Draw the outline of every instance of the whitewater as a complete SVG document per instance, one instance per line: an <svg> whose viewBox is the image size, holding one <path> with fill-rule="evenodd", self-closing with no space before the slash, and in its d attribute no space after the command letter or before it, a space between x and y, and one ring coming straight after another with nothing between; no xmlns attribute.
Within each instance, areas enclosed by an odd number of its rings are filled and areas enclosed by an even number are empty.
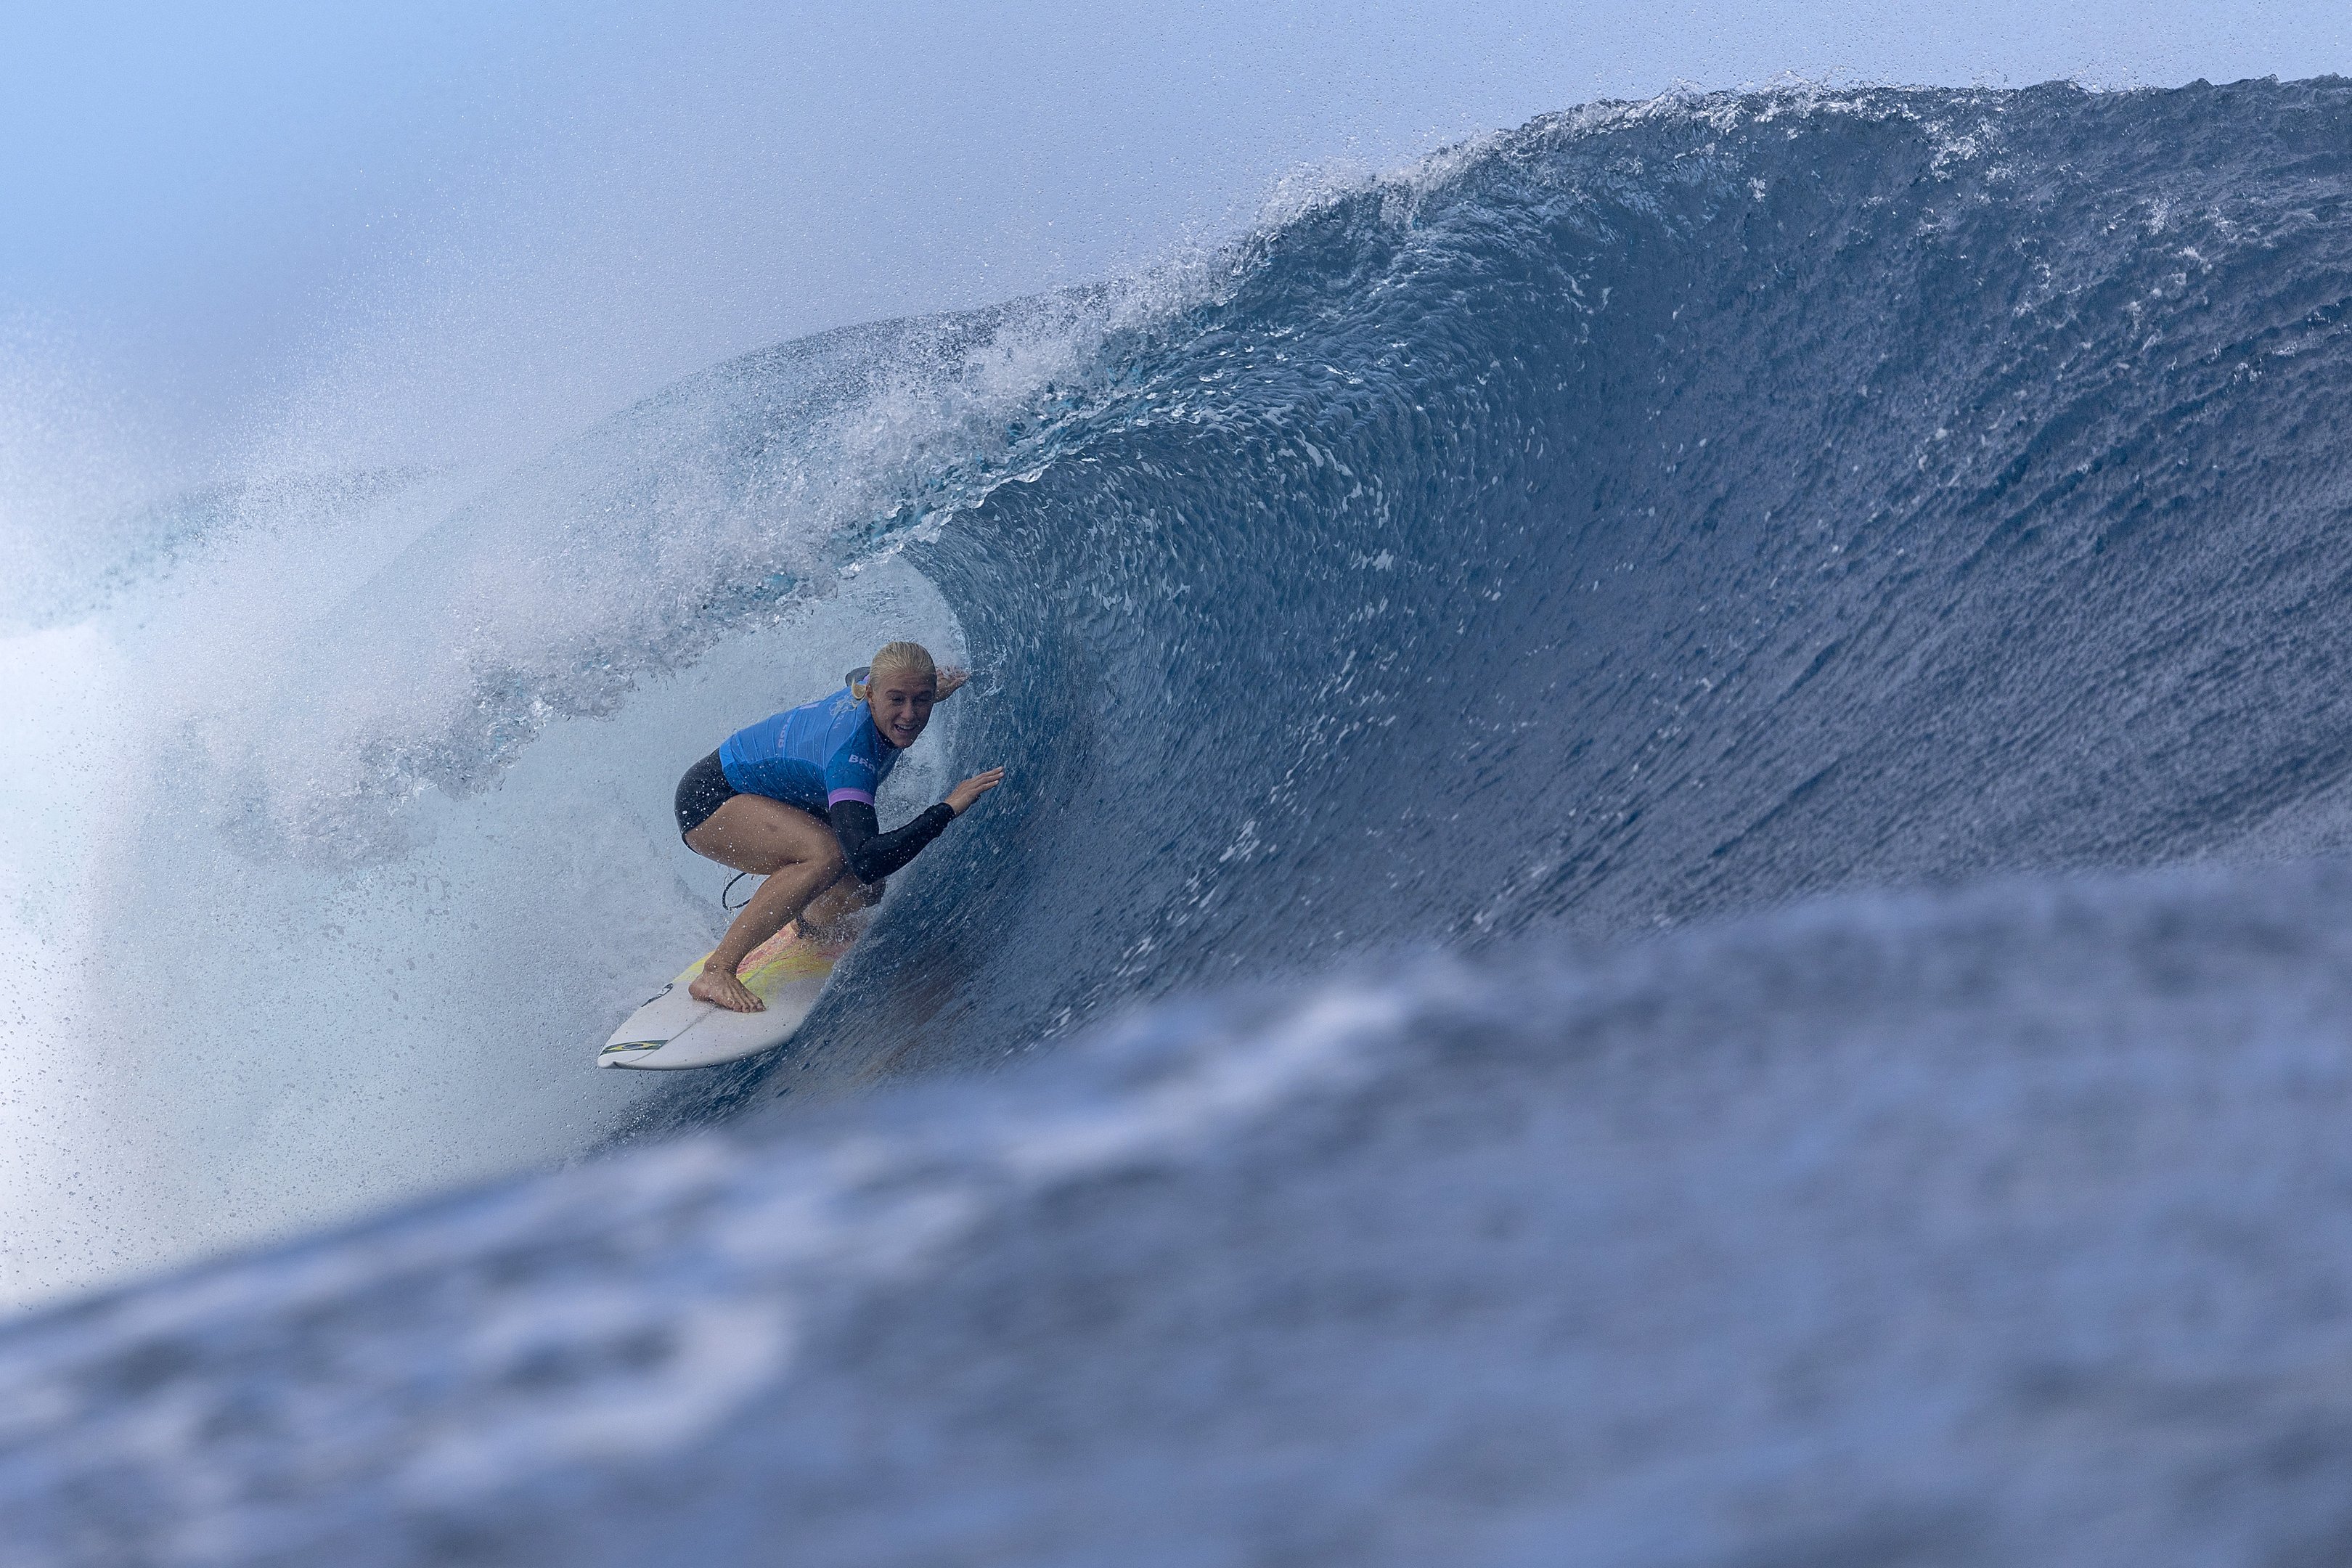
<svg viewBox="0 0 2352 1568"><path fill-rule="evenodd" d="M2352 1547L2340 1474L2352 1454L2352 868L2347 868L2352 486L2336 437L2352 376L2352 85L2332 79L2124 92L1787 89L1569 110L1374 179L1302 185L1240 239L1099 287L791 342L710 369L509 470L262 471L139 506L79 554L11 542L0 939L16 988L0 1031L37 1063L0 1101L15 1187L0 1350L0 1523L22 1563L2324 1563ZM894 778L887 823L991 763L1009 784L905 872L802 1038L768 1058L652 1085L588 1066L604 1030L720 924L720 872L677 844L667 791L734 724L820 691L898 635L980 672Z"/></svg>

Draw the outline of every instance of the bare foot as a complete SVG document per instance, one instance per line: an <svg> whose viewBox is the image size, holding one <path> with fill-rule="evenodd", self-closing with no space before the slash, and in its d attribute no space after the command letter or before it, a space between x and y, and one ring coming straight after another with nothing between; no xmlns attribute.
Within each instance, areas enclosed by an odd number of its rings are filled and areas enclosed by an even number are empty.
<svg viewBox="0 0 2352 1568"><path fill-rule="evenodd" d="M698 1000L733 1011L748 1013L764 1011L765 1004L733 974L715 972L707 966L689 984L689 994Z"/></svg>

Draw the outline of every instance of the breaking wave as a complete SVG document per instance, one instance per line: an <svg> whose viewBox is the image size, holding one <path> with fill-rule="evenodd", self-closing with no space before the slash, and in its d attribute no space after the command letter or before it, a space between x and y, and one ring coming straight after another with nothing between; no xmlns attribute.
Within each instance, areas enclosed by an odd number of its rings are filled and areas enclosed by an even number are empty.
<svg viewBox="0 0 2352 1568"><path fill-rule="evenodd" d="M2351 488L2336 430L2352 379L2352 89L2336 80L2159 92L1799 90L1585 108L1288 206L1234 246L1129 285L794 343L708 372L489 488L401 474L190 514L21 644L105 624L148 718L111 824L130 851L87 865L110 962L79 981L93 1038L207 1037L235 1107L181 1111L190 1168L237 1195L207 1247L588 1150L650 1143L29 1321L1 1341L0 1499L44 1562L635 1562L794 1542L805 1561L2283 1561L2339 1546L2352 1255L2342 1237L2345 974L2344 780L2352 768ZM676 847L667 788L735 721L821 689L892 630L913 630L981 670L906 787L1001 762L1011 782L910 869L793 1047L688 1083L612 1085L585 1067L603 1026L717 924L714 874ZM108 1092L162 1106L187 1081L118 1046ZM971 1074L1086 1030L1096 1039L1004 1075ZM241 1151L277 1185L217 1174Z"/></svg>

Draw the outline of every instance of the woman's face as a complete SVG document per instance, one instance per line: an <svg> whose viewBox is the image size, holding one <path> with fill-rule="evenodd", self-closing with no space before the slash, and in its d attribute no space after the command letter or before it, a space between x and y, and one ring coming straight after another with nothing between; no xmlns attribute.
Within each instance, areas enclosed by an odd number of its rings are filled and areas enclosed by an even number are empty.
<svg viewBox="0 0 2352 1568"><path fill-rule="evenodd" d="M903 749L912 744L927 725L934 704L936 678L904 670L893 670L871 677L868 701L873 721L883 738L894 747Z"/></svg>

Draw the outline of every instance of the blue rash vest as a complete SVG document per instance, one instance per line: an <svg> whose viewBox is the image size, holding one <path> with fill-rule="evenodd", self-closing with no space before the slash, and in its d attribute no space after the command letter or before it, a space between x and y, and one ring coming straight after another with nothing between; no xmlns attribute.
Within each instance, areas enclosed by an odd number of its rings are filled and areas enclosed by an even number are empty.
<svg viewBox="0 0 2352 1568"><path fill-rule="evenodd" d="M729 784L740 793L769 796L825 818L831 805L849 800L872 806L877 788L897 764L899 751L884 741L871 719L868 704L845 689L773 715L733 733L718 749L721 768Z"/></svg>

